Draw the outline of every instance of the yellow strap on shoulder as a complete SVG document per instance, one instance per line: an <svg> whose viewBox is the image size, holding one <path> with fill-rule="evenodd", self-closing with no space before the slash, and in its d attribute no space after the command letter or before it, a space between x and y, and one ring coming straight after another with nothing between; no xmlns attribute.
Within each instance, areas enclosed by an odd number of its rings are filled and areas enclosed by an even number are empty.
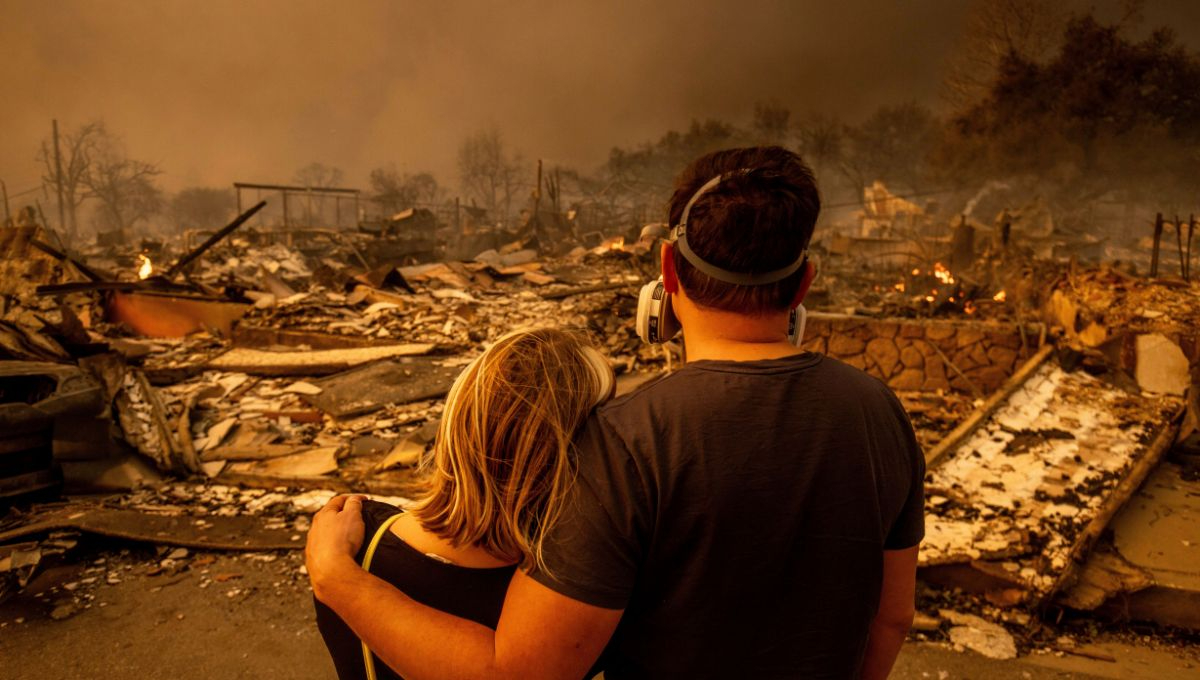
<svg viewBox="0 0 1200 680"><path fill-rule="evenodd" d="M390 517L381 524L369 543L362 562L362 568L369 573L373 557L380 542L393 523L405 513L401 512ZM364 640L361 643L367 680L376 680L376 675L372 653Z"/></svg>

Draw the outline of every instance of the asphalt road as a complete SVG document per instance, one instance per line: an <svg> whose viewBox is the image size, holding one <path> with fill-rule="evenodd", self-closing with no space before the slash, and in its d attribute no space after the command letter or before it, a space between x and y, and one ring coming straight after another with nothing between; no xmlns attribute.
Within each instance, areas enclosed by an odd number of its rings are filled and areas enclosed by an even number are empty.
<svg viewBox="0 0 1200 680"><path fill-rule="evenodd" d="M9 680L126 679L210 680L216 678L327 680L335 676L314 624L310 594L299 551L251 555L231 553L190 553L178 562L187 569L152 574L165 556L150 548L133 548L124 552L91 553L90 560L45 570L22 593L0 605L0 677ZM1166 648L1151 639L1139 644L1102 642L1097 648L1117 658L1116 663L1067 655L1035 654L1008 661L991 660L968 651L955 651L944 643L911 643L905 647L892 677L913 680L1116 678L1200 678L1200 663L1196 649Z"/></svg>

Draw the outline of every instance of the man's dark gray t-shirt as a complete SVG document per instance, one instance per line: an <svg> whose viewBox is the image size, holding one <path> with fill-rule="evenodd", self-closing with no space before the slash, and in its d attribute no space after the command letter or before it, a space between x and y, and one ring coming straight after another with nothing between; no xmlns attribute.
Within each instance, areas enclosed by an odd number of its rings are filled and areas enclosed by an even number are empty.
<svg viewBox="0 0 1200 680"><path fill-rule="evenodd" d="M681 677L774 677L855 678L864 656L868 628L879 604L883 550L913 547L923 538L923 457L899 400L880 382L855 368L817 354L807 353L781 359L749 362L698 361L599 408L577 438L579 474L568 507L545 547L550 573L533 573L539 582L574 599L601 607L626 610L603 658L606 679Z"/></svg>

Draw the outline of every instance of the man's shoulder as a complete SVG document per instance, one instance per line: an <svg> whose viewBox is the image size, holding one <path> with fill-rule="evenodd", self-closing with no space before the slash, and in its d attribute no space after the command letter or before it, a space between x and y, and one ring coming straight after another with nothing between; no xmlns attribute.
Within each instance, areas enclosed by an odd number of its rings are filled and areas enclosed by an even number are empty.
<svg viewBox="0 0 1200 680"><path fill-rule="evenodd" d="M822 362L820 374L821 378L841 387L846 390L863 394L873 394L882 396L890 400L894 398L894 393L883 381L861 369L835 358L826 356Z"/></svg>
<svg viewBox="0 0 1200 680"><path fill-rule="evenodd" d="M711 389L722 380L721 374L757 375L770 382L802 381L808 388L866 396L876 395L889 400L895 400L893 392L884 382L862 370L837 359L821 354L807 352L783 359L760 362L703 362L647 380L629 392L612 399L597 409L595 415L606 421L618 423L627 418L675 403L714 400L721 402L722 394Z"/></svg>

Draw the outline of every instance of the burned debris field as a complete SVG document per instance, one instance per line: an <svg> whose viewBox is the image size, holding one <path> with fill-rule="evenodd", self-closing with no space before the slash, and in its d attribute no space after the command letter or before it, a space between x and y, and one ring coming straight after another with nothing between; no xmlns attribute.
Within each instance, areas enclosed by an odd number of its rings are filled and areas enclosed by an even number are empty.
<svg viewBox="0 0 1200 680"><path fill-rule="evenodd" d="M784 146L804 158L821 189L822 211L808 253L820 272L806 295L801 349L865 371L895 393L925 454L925 535L918 554L917 616L892 677L1200 677L1200 198L1194 177L1200 145L1200 17L1146 3L1063 4L981 0L951 10L922 7L896 23L941 21L948 39L910 57L928 74L863 97L841 92L844 108L809 106L797 83L694 82L695 88L750 93L739 108L701 102L611 129L574 109L556 110L554 125L494 95L483 70L463 76L495 113L443 115L440 83L413 82L428 118L402 142L379 120L350 120L266 84L305 133L329 128L336 142L275 141L270 163L224 144L177 140L128 112L37 111L37 126L13 123L27 138L0 146L4 218L0 233L0 677L336 677L314 623L304 549L313 514L337 494L354 493L407 508L433 475L428 464L452 383L474 359L514 329L548 326L580 330L598 347L615 376L615 396L639 390L688 363L687 333L658 346L641 341L637 329L640 290L662 275L660 228L679 171L705 153L732 147ZM315 84L381 68L331 58L330 74L312 67ZM775 45L760 58L783 64L797 56ZM270 140L274 122L255 119L254 134ZM184 639L174 659L159 660L158 649ZM613 121L629 117L588 100ZM463 44L491 44L471 32Z"/></svg>

